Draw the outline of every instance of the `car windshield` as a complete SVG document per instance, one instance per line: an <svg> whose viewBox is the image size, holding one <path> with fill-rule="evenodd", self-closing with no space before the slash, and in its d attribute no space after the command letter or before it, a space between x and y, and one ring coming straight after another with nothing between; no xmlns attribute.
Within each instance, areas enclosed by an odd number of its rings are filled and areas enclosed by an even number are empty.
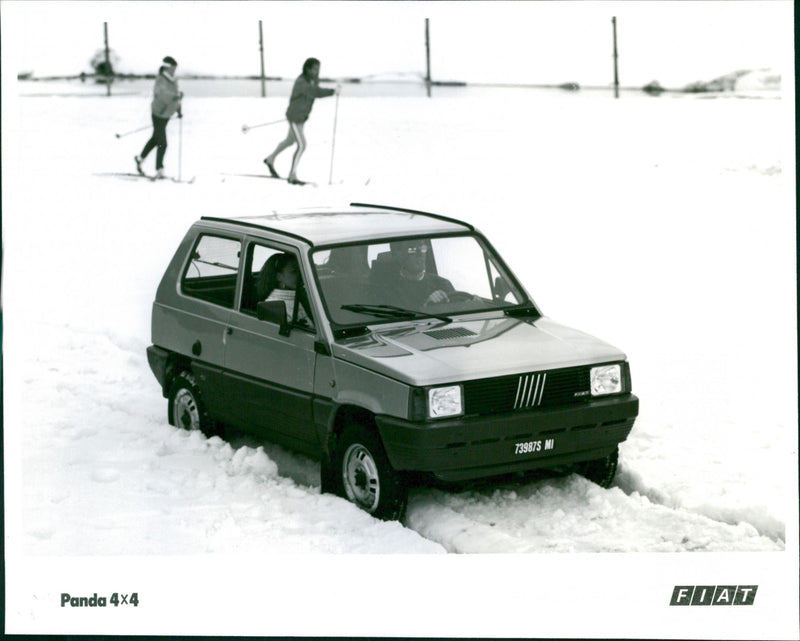
<svg viewBox="0 0 800 641"><path fill-rule="evenodd" d="M426 237L367 243L318 249L311 256L324 305L331 321L340 326L425 318L437 318L447 321L451 315L501 309L508 311L521 308L529 309L533 306L515 284L491 249L476 235L461 235L442 237Z"/></svg>

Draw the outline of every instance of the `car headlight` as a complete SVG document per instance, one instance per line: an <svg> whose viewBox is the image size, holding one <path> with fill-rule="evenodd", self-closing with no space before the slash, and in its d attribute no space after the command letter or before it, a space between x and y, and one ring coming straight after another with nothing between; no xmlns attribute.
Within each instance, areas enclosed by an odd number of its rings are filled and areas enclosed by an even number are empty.
<svg viewBox="0 0 800 641"><path fill-rule="evenodd" d="M460 415L463 411L463 400L462 389L460 385L432 388L428 390L428 418L437 418Z"/></svg>
<svg viewBox="0 0 800 641"><path fill-rule="evenodd" d="M623 392L622 372L620 364L606 366L594 367L590 370L590 387L592 396L604 395Z"/></svg>

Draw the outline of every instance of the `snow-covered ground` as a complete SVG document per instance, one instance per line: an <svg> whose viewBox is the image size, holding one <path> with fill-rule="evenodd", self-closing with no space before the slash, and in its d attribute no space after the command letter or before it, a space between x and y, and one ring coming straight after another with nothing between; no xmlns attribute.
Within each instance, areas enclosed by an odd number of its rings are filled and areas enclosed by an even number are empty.
<svg viewBox="0 0 800 641"><path fill-rule="evenodd" d="M432 595L418 586L440 577L445 585L466 573L425 555L504 553L528 573L596 568L602 578L621 566L636 574L640 560L686 570L655 585L669 596L674 584L753 581L731 567L786 568L797 595L797 314L792 95L766 91L763 98L664 97L501 90L434 98L348 98L346 87L339 100L318 100L307 128L309 144L299 175L319 185L307 188L237 175L263 172L262 159L285 132L282 124L242 133L241 126L279 119L286 98L185 98L183 120L170 123L166 170L193 184L126 179L108 173L129 171L149 132L114 137L148 123L149 96L23 97L3 103L3 309L6 554L39 563L64 557L126 559L150 568L153 563L244 564L237 589L259 582L247 567L280 557L279 571L291 573L283 553L294 553L301 568L335 565L343 589L356 581L326 554L368 555L352 562L359 574L381 570L360 589L377 590L386 571L400 571L403 594ZM267 443L243 439L230 443L168 426L165 402L146 362L150 306L163 270L188 226L201 215L239 215L286 208L345 203L357 200L429 210L470 220L487 235L549 316L609 341L627 352L642 412L621 454L616 486L604 490L577 476L450 491L415 488L404 522L378 522L342 499L320 493L317 464ZM792 600L774 622L758 628L743 624L729 637L782 636L786 620L797 622ZM497 627L470 627L468 636L511 634L565 636L563 627L519 628L507 622ZM498 585L541 594L497 560ZM41 631L33 614L9 607L9 614ZM400 621L382 634L415 634L414 624ZM725 572L691 573L723 559ZM317 623L308 621L291 633L315 633ZM266 626L246 633L279 634L284 628ZM381 634L378 625L346 633ZM547 575L556 594L564 579ZM411 555L399 566L390 555ZM277 163L285 174L289 151ZM333 146L333 184L328 184Z"/></svg>

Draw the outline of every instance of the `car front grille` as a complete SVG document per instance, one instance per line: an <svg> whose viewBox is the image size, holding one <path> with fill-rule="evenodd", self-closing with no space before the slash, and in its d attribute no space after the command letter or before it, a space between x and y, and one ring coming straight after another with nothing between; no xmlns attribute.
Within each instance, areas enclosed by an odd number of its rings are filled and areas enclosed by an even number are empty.
<svg viewBox="0 0 800 641"><path fill-rule="evenodd" d="M492 414L579 404L590 399L590 370L592 366L581 366L540 372L536 372L471 381L464 383L465 414L469 415Z"/></svg>

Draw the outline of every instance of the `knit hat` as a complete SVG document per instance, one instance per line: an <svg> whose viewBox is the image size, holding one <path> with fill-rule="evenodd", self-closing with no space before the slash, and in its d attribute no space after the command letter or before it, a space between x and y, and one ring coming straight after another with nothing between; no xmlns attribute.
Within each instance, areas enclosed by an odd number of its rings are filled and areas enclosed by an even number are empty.
<svg viewBox="0 0 800 641"><path fill-rule="evenodd" d="M179 65L178 64L176 60L172 57L171 56L167 56L163 58L162 62L168 64L175 66Z"/></svg>

